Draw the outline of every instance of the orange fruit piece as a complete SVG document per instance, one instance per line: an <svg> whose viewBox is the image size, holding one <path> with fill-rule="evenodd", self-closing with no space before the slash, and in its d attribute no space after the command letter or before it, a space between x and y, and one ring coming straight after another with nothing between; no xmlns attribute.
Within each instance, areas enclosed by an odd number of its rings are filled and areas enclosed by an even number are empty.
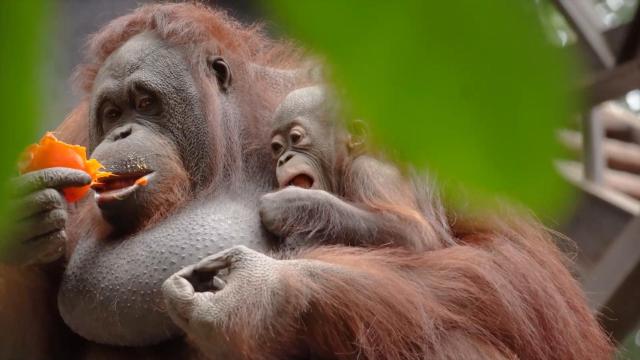
<svg viewBox="0 0 640 360"><path fill-rule="evenodd" d="M95 159L91 159L87 160L86 152L86 148L82 146L69 144L58 140L51 132L47 132L37 144L33 144L28 147L22 155L18 165L20 174L53 167L65 167L84 171L91 176L92 184L99 181L99 179L111 175L111 172L100 171L103 166ZM79 200L86 195L89 190L91 185L87 185L80 187L70 187L62 190L67 201L71 203Z"/></svg>
<svg viewBox="0 0 640 360"><path fill-rule="evenodd" d="M136 185L145 186L148 184L148 178L145 176L136 180L135 183Z"/></svg>

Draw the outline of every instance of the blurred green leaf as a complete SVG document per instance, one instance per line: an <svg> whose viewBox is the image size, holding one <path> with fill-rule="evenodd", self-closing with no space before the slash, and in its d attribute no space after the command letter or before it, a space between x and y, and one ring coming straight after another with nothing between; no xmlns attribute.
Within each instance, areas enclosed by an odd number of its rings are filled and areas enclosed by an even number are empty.
<svg viewBox="0 0 640 360"><path fill-rule="evenodd" d="M37 122L41 117L41 73L43 57L40 50L44 47L44 30L46 26L45 15L47 9L45 0L36 0L14 1L0 1L0 78L2 82L0 89L0 107L3 111L0 129L0 228L4 229L7 224L8 212L7 201L9 194L7 184L9 179L17 175L16 166L16 160L19 154L26 145L34 140ZM7 239L2 237L0 245Z"/></svg>
<svg viewBox="0 0 640 360"><path fill-rule="evenodd" d="M463 185L471 195L480 195L476 199L499 196L519 200L543 215L554 214L566 200L567 188L553 170L552 160L559 150L554 140L554 130L569 118L574 102L569 96L568 60L546 41L531 1L498 0L490 1L461 0L449 1L398 0L394 1L332 0L319 1L275 0L265 4L287 31L326 58L337 86L345 89L352 116L362 117L370 123L374 139L395 157L436 173L440 182Z"/></svg>
<svg viewBox="0 0 640 360"><path fill-rule="evenodd" d="M616 360L636 360L640 359L640 337L639 330L635 330L630 333L624 340L620 346L619 351L616 355Z"/></svg>

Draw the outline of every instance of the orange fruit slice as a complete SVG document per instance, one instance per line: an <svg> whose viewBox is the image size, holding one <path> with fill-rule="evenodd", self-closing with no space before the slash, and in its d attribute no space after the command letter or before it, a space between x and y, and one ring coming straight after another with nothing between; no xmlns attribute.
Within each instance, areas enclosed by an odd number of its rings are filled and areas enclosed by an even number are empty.
<svg viewBox="0 0 640 360"><path fill-rule="evenodd" d="M47 132L37 144L33 144L28 147L22 155L18 165L19 171L22 174L42 169L54 167L65 167L84 171L91 176L92 184L98 182L101 178L111 175L111 173L99 170L104 167L95 159L87 159L85 146L68 144L57 139L51 132ZM87 185L80 187L70 187L62 190L67 201L71 203L79 200L86 195L89 190L91 185Z"/></svg>

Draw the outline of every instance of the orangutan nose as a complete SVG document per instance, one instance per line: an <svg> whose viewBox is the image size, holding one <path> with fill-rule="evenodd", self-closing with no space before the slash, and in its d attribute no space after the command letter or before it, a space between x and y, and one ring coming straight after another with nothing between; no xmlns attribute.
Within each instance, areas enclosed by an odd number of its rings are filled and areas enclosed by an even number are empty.
<svg viewBox="0 0 640 360"><path fill-rule="evenodd" d="M286 153L281 157L280 158L278 162L278 166L281 166L288 162L292 157L293 159L294 154L290 153Z"/></svg>
<svg viewBox="0 0 640 360"><path fill-rule="evenodd" d="M111 136L112 141L117 141L125 138L131 135L132 133L132 126L128 125L114 130Z"/></svg>

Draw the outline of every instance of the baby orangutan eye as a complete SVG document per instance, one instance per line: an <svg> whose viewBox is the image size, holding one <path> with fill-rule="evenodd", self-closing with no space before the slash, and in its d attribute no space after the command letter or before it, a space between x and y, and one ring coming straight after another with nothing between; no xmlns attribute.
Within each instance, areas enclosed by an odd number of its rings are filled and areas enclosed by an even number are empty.
<svg viewBox="0 0 640 360"><path fill-rule="evenodd" d="M275 141L271 143L271 148L274 155L274 156L278 156L281 152L283 148L283 146L280 142L276 141Z"/></svg>
<svg viewBox="0 0 640 360"><path fill-rule="evenodd" d="M300 132L296 130L292 130L289 136L290 138L291 143L295 145L299 143L303 136Z"/></svg>

